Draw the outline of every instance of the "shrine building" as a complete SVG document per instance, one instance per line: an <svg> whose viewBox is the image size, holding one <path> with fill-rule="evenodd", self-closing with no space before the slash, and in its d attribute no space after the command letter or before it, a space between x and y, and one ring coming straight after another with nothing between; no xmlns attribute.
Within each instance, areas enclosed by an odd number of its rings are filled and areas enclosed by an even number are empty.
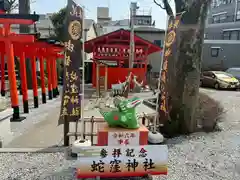
<svg viewBox="0 0 240 180"><path fill-rule="evenodd" d="M94 88L96 85L96 62L102 62L108 66L108 71L107 76L107 80L108 88L111 88L111 85L116 83L125 81L125 79L129 72L129 54L130 34L130 30L119 29L119 30L103 35L85 42L85 53L93 53L92 76L92 83ZM135 58L133 63L133 67L131 70L132 74L137 76L139 81L145 81L145 77L148 60L148 56L153 53L162 51L161 47L147 40L146 40L135 34L134 36L135 44ZM100 68L100 77L104 76L105 68Z"/></svg>

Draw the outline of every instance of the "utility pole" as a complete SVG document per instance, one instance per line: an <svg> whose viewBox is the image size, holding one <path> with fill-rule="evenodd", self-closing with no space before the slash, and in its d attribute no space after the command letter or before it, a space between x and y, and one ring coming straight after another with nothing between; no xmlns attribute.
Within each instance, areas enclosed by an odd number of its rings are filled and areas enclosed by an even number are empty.
<svg viewBox="0 0 240 180"><path fill-rule="evenodd" d="M131 70L133 67L133 65L135 57L135 49L134 32L134 18L136 14L136 10L138 9L137 4L136 2L131 2L130 9L130 44L129 51L130 49L129 54L129 66L128 64L129 72L128 77L131 78L130 75L131 77ZM127 83L127 89L124 93L124 97L128 98L128 94L130 91L130 81L128 82ZM128 79L126 80L128 81Z"/></svg>
<svg viewBox="0 0 240 180"><path fill-rule="evenodd" d="M135 24L134 18L136 14L136 10L138 9L137 3L135 2L131 2L130 9L130 33L131 31L130 36L130 46L129 61L129 68L133 68L133 65L135 57L135 48L134 33L134 22Z"/></svg>
<svg viewBox="0 0 240 180"><path fill-rule="evenodd" d="M18 1L19 3L19 7L18 5L19 10L19 14L30 14L30 0L20 0ZM30 59L27 59L26 64L27 81L27 83L28 89L32 89L32 76ZM27 25L20 25L19 28L19 33L26 34L30 33L30 27ZM20 70L19 71L20 73Z"/></svg>
<svg viewBox="0 0 240 180"><path fill-rule="evenodd" d="M30 14L30 0L19 0L19 14ZM20 33L29 33L30 31L30 27L27 25L20 25Z"/></svg>

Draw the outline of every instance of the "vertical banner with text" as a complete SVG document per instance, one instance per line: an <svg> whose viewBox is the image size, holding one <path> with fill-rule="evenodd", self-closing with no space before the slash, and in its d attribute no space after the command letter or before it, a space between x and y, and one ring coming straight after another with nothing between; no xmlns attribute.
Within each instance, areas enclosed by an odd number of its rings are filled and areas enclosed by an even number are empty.
<svg viewBox="0 0 240 180"><path fill-rule="evenodd" d="M66 35L64 44L65 48L64 76L63 91L61 108L60 115L59 124L62 124L65 119L72 121L76 121L80 118L81 114L81 94L82 94L80 85L82 80L82 73L80 69L83 65L82 53L82 49L83 43L82 44L83 20L83 9L79 6L72 0L68 0L66 15L66 30L65 35Z"/></svg>
<svg viewBox="0 0 240 180"><path fill-rule="evenodd" d="M169 61L174 61L177 51L177 43L176 41L177 29L179 26L182 15L183 14L180 14L175 17L170 17L168 21L168 26L166 35L165 39L163 57L162 62L163 60L162 67L160 77L160 88L159 99L158 104L159 102L159 108L160 122L163 123L168 119L169 107L169 99L168 80L168 71Z"/></svg>

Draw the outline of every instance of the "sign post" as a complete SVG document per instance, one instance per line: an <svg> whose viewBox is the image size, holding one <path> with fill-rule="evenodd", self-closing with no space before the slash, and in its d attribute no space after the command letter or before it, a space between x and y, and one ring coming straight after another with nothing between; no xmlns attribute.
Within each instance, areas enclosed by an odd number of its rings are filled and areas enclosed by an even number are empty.
<svg viewBox="0 0 240 180"><path fill-rule="evenodd" d="M86 178L107 177L132 177L150 175L167 175L168 151L167 145L156 145L154 146L148 145L144 146L104 146L86 147L82 147L78 155L79 160L76 164L77 172L77 178Z"/></svg>
<svg viewBox="0 0 240 180"><path fill-rule="evenodd" d="M67 146L69 145L69 138L67 135L69 128L69 122L76 122L76 125L81 116L81 103L83 96L82 87L78 85L83 83L81 82L85 80L81 78L83 74L78 68L83 67L83 59L82 52L83 42L81 41L83 28L82 26L83 22L83 9L79 6L72 0L68 0L66 18L67 19L66 24L66 35L64 44L65 48L65 53L64 74L63 93L62 97L61 112L59 122L59 124L64 124L64 145Z"/></svg>
<svg viewBox="0 0 240 180"><path fill-rule="evenodd" d="M170 62L174 60L174 56L177 51L177 40L176 35L177 37L177 31L181 20L182 14L182 13L178 14L177 14L175 18L171 16L168 20L168 26L166 30L166 34L164 46L163 57L160 69L160 76L159 87L158 87L160 91L158 97L157 107L158 109L157 111L159 115L160 118L161 116L161 123L165 123L168 119L169 113L169 109L171 106L169 94L169 89L168 85L169 79L169 70L168 72L169 62ZM155 119L154 126L156 130L156 117Z"/></svg>

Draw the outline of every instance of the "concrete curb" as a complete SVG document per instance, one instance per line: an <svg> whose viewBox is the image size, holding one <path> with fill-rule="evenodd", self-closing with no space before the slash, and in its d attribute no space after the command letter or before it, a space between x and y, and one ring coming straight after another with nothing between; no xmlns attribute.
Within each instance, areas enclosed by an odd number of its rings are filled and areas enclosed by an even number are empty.
<svg viewBox="0 0 240 180"><path fill-rule="evenodd" d="M48 147L46 148L0 148L0 153L52 153L65 152L67 148L68 147Z"/></svg>

